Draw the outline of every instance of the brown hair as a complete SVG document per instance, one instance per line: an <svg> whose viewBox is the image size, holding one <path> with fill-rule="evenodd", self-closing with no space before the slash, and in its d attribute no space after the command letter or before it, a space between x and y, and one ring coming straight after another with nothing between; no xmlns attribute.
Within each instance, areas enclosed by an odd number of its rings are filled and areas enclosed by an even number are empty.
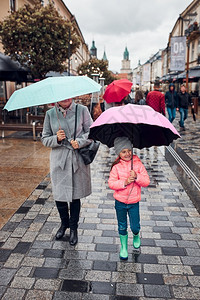
<svg viewBox="0 0 200 300"><path fill-rule="evenodd" d="M143 99L143 92L141 90L137 90L135 96L135 100L136 104L139 100Z"/></svg>
<svg viewBox="0 0 200 300"><path fill-rule="evenodd" d="M111 171L114 166L119 163L121 158L120 157L120 156L112 163L110 171Z"/></svg>

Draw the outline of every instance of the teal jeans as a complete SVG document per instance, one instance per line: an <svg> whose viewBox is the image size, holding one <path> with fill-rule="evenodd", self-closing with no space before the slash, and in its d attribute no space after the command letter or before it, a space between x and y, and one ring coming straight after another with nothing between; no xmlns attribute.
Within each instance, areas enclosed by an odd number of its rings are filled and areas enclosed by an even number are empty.
<svg viewBox="0 0 200 300"><path fill-rule="evenodd" d="M126 204L117 200L115 200L115 207L117 216L118 224L118 231L120 235L126 235L127 233L127 215L129 216L130 226L131 230L135 235L139 233L140 229L140 221L139 206L139 202L132 204Z"/></svg>

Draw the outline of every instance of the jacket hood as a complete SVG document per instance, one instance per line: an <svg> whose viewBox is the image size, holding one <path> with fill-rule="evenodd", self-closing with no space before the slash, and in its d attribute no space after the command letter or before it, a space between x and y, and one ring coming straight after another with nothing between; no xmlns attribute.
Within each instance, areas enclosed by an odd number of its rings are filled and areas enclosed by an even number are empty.
<svg viewBox="0 0 200 300"><path fill-rule="evenodd" d="M173 86L175 92L175 85L172 83L170 83L169 86L169 90L170 92L170 87Z"/></svg>

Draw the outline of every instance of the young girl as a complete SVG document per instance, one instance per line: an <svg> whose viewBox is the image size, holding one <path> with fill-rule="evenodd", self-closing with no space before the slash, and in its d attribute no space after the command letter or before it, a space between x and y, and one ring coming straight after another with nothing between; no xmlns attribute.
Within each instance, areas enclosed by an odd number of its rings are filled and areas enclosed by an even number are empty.
<svg viewBox="0 0 200 300"><path fill-rule="evenodd" d="M133 234L133 244L134 248L140 248L140 237L139 233L140 229L139 201L141 200L141 187L145 187L149 185L150 181L148 174L144 166L136 155L133 155L133 170L131 170L132 146L130 140L126 137L120 137L115 139L114 144L114 148L117 155L119 156L112 166L108 182L110 188L114 190L115 206L117 216L118 224L118 230L120 237L121 245L120 254L120 258L125 260L128 259L128 245L127 222L127 213L130 221L130 227Z"/></svg>

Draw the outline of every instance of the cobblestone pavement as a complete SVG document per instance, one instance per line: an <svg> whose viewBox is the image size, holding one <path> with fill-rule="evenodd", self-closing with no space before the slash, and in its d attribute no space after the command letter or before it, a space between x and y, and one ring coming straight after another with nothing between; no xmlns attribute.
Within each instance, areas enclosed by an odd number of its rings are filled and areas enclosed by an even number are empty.
<svg viewBox="0 0 200 300"><path fill-rule="evenodd" d="M63 240L57 241L54 237L59 225L59 218L52 198L50 181L48 175L39 185L3 228L0 232L0 299L5 300L20 299L33 300L60 300L64 299L77 300L95 300L190 299L200 300L200 216L158 147L135 151L146 167L150 176L151 182L150 187L142 189L141 214L141 230L142 244L140 250L133 251L131 234L129 230L129 257L127 262L119 261L119 241L112 193L107 184L111 162L114 158L105 146L101 146L100 150L92 166L92 175L93 191L92 195L82 200L82 205L79 229L79 242L74 248L68 244L69 234L68 230Z"/></svg>
<svg viewBox="0 0 200 300"><path fill-rule="evenodd" d="M179 132L182 138L177 140L175 142L198 166L200 169L200 106L198 115L196 115L196 121L194 121L191 114L189 108L189 113L188 118L185 122L185 126L186 130L184 131L180 130L180 128L178 122L180 118L180 114L177 112L176 118L173 123L173 124Z"/></svg>

